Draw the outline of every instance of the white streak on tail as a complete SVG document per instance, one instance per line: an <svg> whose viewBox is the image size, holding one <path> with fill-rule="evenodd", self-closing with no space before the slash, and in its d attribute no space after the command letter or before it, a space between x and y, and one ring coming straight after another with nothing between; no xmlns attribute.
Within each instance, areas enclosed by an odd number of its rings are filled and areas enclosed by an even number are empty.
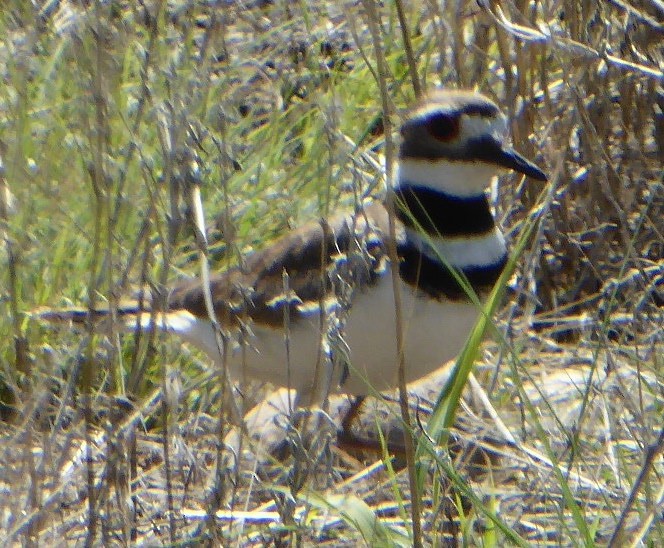
<svg viewBox="0 0 664 548"><path fill-rule="evenodd" d="M210 356L218 364L222 359L218 348L217 339L213 326L209 320L197 317L185 310L178 310L166 313L156 313L144 312L131 316L127 316L123 318L126 329L132 331L139 328L149 331L155 326L162 331L176 334L188 343L192 344Z"/></svg>

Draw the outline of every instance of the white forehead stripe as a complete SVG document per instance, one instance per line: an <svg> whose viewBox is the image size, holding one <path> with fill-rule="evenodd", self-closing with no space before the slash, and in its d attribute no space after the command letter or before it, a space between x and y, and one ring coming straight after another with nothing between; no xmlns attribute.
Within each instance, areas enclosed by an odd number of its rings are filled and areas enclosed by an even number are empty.
<svg viewBox="0 0 664 548"><path fill-rule="evenodd" d="M477 115L462 115L461 119L459 141L471 140L485 136L493 136L497 141L502 143L507 133L507 118L501 113L496 116L491 118L484 117Z"/></svg>

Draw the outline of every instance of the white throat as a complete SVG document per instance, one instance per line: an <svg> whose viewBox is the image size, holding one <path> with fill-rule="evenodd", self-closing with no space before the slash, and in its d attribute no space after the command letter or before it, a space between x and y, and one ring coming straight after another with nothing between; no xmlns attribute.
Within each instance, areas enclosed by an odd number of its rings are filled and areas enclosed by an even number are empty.
<svg viewBox="0 0 664 548"><path fill-rule="evenodd" d="M496 177L496 166L481 162L458 161L442 160L434 161L423 159L404 158L400 159L397 183L407 183L411 185L425 186L452 196L467 198L479 195L490 186L492 178Z"/></svg>

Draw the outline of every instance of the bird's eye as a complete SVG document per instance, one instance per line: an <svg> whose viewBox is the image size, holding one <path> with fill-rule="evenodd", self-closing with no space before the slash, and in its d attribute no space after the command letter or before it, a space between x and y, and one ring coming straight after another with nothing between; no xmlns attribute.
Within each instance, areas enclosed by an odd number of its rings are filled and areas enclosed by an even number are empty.
<svg viewBox="0 0 664 548"><path fill-rule="evenodd" d="M436 139L442 141L448 141L458 135L459 129L459 119L457 116L453 116L440 112L428 116L427 127L430 134Z"/></svg>

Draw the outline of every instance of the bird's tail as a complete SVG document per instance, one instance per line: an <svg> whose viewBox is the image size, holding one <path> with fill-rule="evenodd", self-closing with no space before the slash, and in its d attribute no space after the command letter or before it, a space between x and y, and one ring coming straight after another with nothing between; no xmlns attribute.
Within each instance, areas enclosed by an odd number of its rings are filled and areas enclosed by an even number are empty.
<svg viewBox="0 0 664 548"><path fill-rule="evenodd" d="M106 320L110 320L112 313L111 309L105 306L101 306L93 309L81 307L63 308L59 309L47 308L34 309L30 314L34 318L48 323L61 324L65 323L76 324L84 324L88 322L98 323ZM146 321L140 317L149 317L152 313L149 306L142 305L137 301L131 301L120 304L115 310L115 314L118 320L128 329L133 329L140 324Z"/></svg>
<svg viewBox="0 0 664 548"><path fill-rule="evenodd" d="M204 351L214 360L220 360L224 353L220 351L220 341L211 323L204 318L198 318L185 310L174 310L166 312L157 312L150 309L149 302L144 305L137 302L130 302L119 305L115 310L115 316L117 320L117 325L122 331L130 332L138 329L147 331L155 329L175 334ZM42 309L31 312L33 317L44 322L69 325L76 324L81 325L89 322L103 325L111 319L111 309L103 307L92 309L84 308Z"/></svg>

